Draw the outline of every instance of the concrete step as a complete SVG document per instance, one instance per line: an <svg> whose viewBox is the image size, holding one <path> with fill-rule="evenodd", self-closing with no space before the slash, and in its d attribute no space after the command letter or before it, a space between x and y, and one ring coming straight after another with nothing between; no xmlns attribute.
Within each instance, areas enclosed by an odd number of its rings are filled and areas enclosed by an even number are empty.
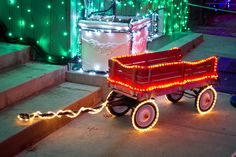
<svg viewBox="0 0 236 157"><path fill-rule="evenodd" d="M165 36L166 37L162 37L167 39L162 39L162 38L152 41L153 42L149 44L149 51L161 51L168 50L174 47L177 47L181 49L183 55L185 55L192 49L196 47L201 43L203 42L203 35L199 33L178 33L171 35L171 37ZM158 46L159 44L164 46ZM165 42L164 44L162 43Z"/></svg>
<svg viewBox="0 0 236 157"><path fill-rule="evenodd" d="M0 42L0 69L2 69L19 64L22 64L27 62L30 61L30 46L16 44L12 44Z"/></svg>
<svg viewBox="0 0 236 157"><path fill-rule="evenodd" d="M57 111L60 109L71 109L75 110L80 108L82 106L92 106L99 103L101 101L102 95L101 88L85 85L73 83L66 82L50 89L48 89L36 96L31 97L28 99L4 110L0 111L0 127L1 125L0 134L0 152L1 156L12 156L16 154L30 146L40 140L54 131L68 123L73 119L65 117L61 118L56 118L49 120L37 120L30 122L21 122L16 118L19 113L31 113L37 111L47 112L48 111Z"/></svg>
<svg viewBox="0 0 236 157"><path fill-rule="evenodd" d="M39 63L29 62L27 63L18 65L9 69L5 69L1 71L0 72L0 109L2 109L17 102L46 88L51 86L56 85L65 81L65 67L63 66L45 64Z"/></svg>
<svg viewBox="0 0 236 157"><path fill-rule="evenodd" d="M101 100L105 101L110 91L109 87L108 89L107 76L105 75L98 75L100 74L90 75L89 73L76 71L66 71L66 81L76 83L89 85L94 86L101 87L103 95L102 97L103 99Z"/></svg>

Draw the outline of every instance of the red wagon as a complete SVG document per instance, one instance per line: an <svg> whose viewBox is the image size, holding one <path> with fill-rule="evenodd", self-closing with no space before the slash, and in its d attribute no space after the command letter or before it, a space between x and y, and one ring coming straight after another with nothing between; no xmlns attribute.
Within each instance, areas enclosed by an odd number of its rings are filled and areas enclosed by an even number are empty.
<svg viewBox="0 0 236 157"><path fill-rule="evenodd" d="M217 96L216 92L211 85L214 84L217 79L217 57L212 57L201 60L187 62L189 61L182 61L182 57L180 49L174 49L166 51L151 53L147 53L123 56L113 58L109 60L109 72L108 83L112 91L108 98L107 108L112 115L121 116L127 113L131 109L133 110L132 115L132 121L134 128L141 131L145 131L153 127L157 123L159 115L159 110L153 98L162 95L166 95L167 99L174 103L178 102L182 98L184 94L187 94L195 97L195 105L199 113L205 114L212 110L216 102Z"/></svg>

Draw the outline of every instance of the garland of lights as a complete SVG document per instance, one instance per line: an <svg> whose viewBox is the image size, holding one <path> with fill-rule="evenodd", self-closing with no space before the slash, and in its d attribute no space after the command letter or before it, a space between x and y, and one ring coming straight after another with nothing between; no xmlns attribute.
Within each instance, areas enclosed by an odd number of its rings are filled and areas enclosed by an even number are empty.
<svg viewBox="0 0 236 157"><path fill-rule="evenodd" d="M4 15L9 15L4 22L8 25L9 30L6 34L11 38L16 38L20 41L24 41L26 38L26 36L34 39L44 50L48 51L46 57L48 62L52 62L63 59L67 57L73 57L79 53L78 51L80 46L79 40L78 43L77 48L72 47L71 48L67 41L66 44L62 44L63 37L58 39L62 48L58 51L59 53L55 55L50 54L52 50L55 52L53 47L49 46L49 51L47 43L51 44L52 35L51 31L53 31L52 24L55 21L52 21L52 16L55 8L61 8L60 14L53 18L58 20L59 24L65 26L61 31L61 36L69 39L69 34L79 34L79 30L76 25L76 24L70 28L68 26L68 21L69 19L77 23L80 19L84 19L82 13L86 5L83 0L73 0L68 1L62 0L60 3L49 0L45 1L45 6L40 5L42 10L45 9L45 11L41 11L48 14L48 16L43 16L37 17L38 13L34 10L34 6L37 6L38 1L29 0L29 3L24 3L24 0L19 1L15 0L10 0L6 3L6 14L4 11ZM151 14L156 13L159 9L164 8L164 34L168 33L177 32L181 32L189 29L187 28L188 12L188 0L141 0L143 1L135 0L123 0L121 1L116 1L117 15L133 16L146 17L150 17ZM102 10L106 9L109 2L104 0L93 0L91 4L87 9L91 12ZM43 28L41 27L50 28L50 33L49 33L44 37L37 36L38 34L38 30ZM68 17L68 3L73 3L73 7L75 7L76 13L70 16L74 17ZM13 12L19 12L18 16L14 16ZM72 40L77 41L77 38ZM38 25L39 22L42 25ZM28 33L32 32L32 34ZM54 43L58 45L58 43Z"/></svg>
<svg viewBox="0 0 236 157"><path fill-rule="evenodd" d="M60 117L65 116L71 118L75 118L81 114L81 113L86 112L90 114L97 114L101 112L107 105L108 101L107 100L99 106L95 108L87 107L82 107L78 110L77 111L73 110L60 110L56 112L48 111L47 113L43 113L39 111L34 112L30 114L26 113L21 113L17 116L18 120L27 122L30 121L31 121L37 118L42 119L52 119L57 117L58 118L62 118ZM108 94L108 98L109 97L112 92Z"/></svg>
<svg viewBox="0 0 236 157"><path fill-rule="evenodd" d="M4 23L6 23L8 27L7 35L9 39L8 42L31 45L28 41L28 37L29 38L35 41L34 47L36 46L41 48L44 51L37 52L45 56L40 59L44 59L49 62L59 64L64 64L69 60L66 58L70 58L75 56L74 51L76 51L74 47L68 42L70 37L69 32L74 28L69 28L70 17L68 15L69 7L72 0L68 1L63 0L58 3L51 0L44 1L44 2L29 0L8 0L8 2L2 5L0 8L3 6L7 8L2 10L4 14L4 10L9 10L6 13L7 17ZM76 3L78 5L73 6L76 10L77 15L70 15L74 17L72 21L77 21L80 13L83 8L82 3L79 3L80 0L73 0L73 3ZM56 35L63 36L58 38L60 40L54 40L52 32L53 32L55 26L55 22L60 28L60 32ZM41 8L41 12L36 12ZM56 54L52 54L52 52L57 52ZM34 9L39 6L40 8ZM49 33L45 33L46 30ZM58 46L60 42L60 48ZM77 33L72 32L76 35ZM39 5L38 3L43 3ZM78 39L73 39L76 41ZM54 13L57 12L57 14Z"/></svg>
<svg viewBox="0 0 236 157"><path fill-rule="evenodd" d="M217 62L217 57L213 56L206 59L204 59L197 61L192 62L186 61L181 61L168 63L164 63L148 66L131 65L126 65L122 64L119 60L119 58L124 58L132 56L141 56L149 53L141 53L139 54L134 54L122 56L115 57L111 59L112 61L117 63L121 66L128 69L151 69L155 68L168 66L175 65L185 64L188 65L195 65L199 64L212 60L214 60L215 65L214 66L214 71L215 73L217 69L216 68L217 64L218 60Z"/></svg>

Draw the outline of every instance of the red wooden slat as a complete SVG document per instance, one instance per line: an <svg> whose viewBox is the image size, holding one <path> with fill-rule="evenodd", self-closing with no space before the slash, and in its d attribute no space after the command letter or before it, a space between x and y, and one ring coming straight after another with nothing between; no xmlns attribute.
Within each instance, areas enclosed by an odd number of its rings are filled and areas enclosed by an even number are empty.
<svg viewBox="0 0 236 157"><path fill-rule="evenodd" d="M182 70L182 65L180 64L178 65L173 65L165 66L154 68L152 70L152 75L156 75L175 71L181 72Z"/></svg>
<svg viewBox="0 0 236 157"><path fill-rule="evenodd" d="M150 59L151 58L168 58L174 56L176 56L176 61L179 60L183 59L182 58L180 49L176 49L172 50L169 50L160 52L156 52L148 53L142 55L127 57L117 59L122 63L126 65L127 64L135 62L146 61Z"/></svg>

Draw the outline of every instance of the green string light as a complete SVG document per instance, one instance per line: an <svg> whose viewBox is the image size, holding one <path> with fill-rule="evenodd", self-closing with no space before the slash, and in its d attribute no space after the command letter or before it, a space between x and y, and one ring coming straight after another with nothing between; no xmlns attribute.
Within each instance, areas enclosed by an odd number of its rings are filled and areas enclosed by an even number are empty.
<svg viewBox="0 0 236 157"><path fill-rule="evenodd" d="M47 8L50 9L51 9L51 5L47 5Z"/></svg>
<svg viewBox="0 0 236 157"><path fill-rule="evenodd" d="M42 11L44 8L45 14L49 12L53 14L53 19L49 17L49 14L46 16L35 18L36 11L33 10L35 1L31 0L33 5L31 6L27 3L15 0L9 0L9 10L12 11L16 10L18 8L17 12L23 12L19 21L19 17L12 16L15 14L8 14L8 20L9 25L16 23L18 29L12 29L15 28L11 26L8 33L8 37L19 34L14 30L22 30L21 38L23 41L24 34L30 29L34 37L38 34L38 29L44 27L48 30L53 31L53 25L58 23L61 27L62 32L60 33L63 38L63 36L67 39L74 34L68 26L68 23L71 18L67 17L69 3L71 4L74 3L77 11L76 20L81 19L84 7L84 0L72 0L68 1L62 0L55 2L51 0L47 0L47 3L42 6ZM188 0L123 0L121 1L116 1L117 11L117 15L131 16L150 17L150 14L156 13L158 9L164 9L164 28L163 32L167 34L168 33L178 32L188 30L187 24L188 18ZM105 0L93 0L92 6L90 8L89 13L97 10L103 10L108 7L111 3ZM37 43L48 51L47 48L51 42L48 38L48 34L46 32L45 42L41 42L41 36L37 37L38 40ZM71 55L66 51L69 49L75 49L65 44L62 46L63 52L58 51L60 55ZM61 9L59 13L55 12L60 8ZM50 60L54 60L54 55L51 55L52 59ZM45 24L41 27L42 23ZM74 28L77 30L79 28ZM35 24L41 25L39 26ZM19 39L19 37L15 36ZM62 53L67 52L64 54Z"/></svg>
<svg viewBox="0 0 236 157"><path fill-rule="evenodd" d="M66 36L69 34L67 32L63 32L63 35Z"/></svg>
<svg viewBox="0 0 236 157"><path fill-rule="evenodd" d="M8 36L11 37L12 35L11 31L10 33L9 31Z"/></svg>

